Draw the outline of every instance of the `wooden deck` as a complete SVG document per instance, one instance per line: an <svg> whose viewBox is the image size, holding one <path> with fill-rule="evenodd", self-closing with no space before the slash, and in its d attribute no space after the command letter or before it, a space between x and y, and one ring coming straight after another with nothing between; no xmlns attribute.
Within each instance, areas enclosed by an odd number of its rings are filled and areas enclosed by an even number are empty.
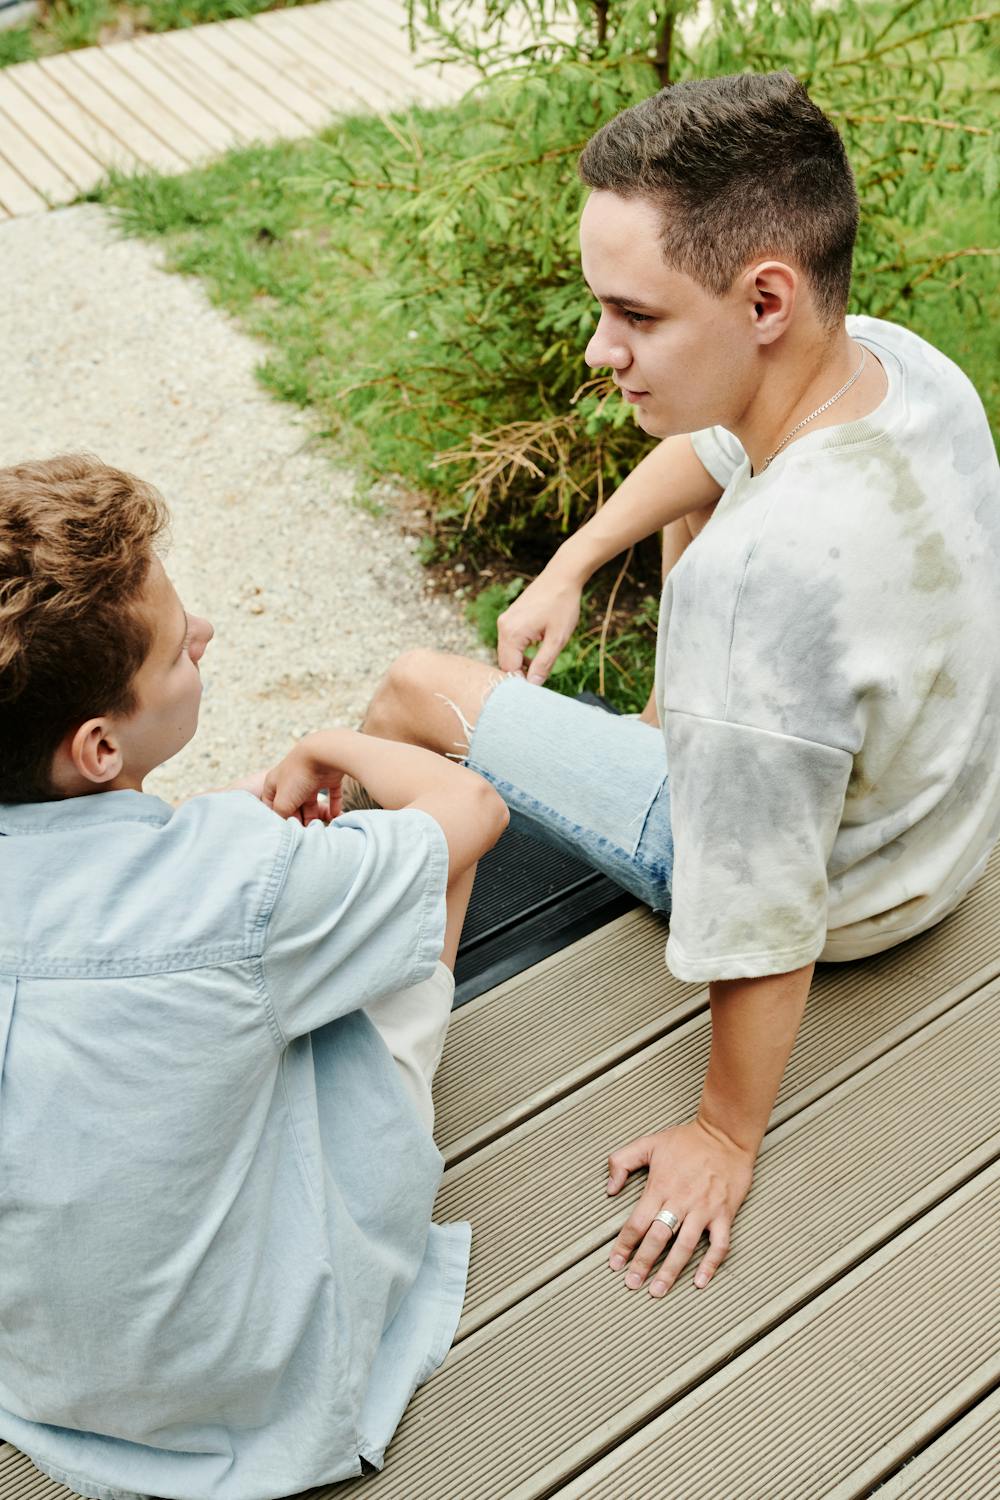
<svg viewBox="0 0 1000 1500"><path fill-rule="evenodd" d="M646 912L634 911L457 1011L437 1081L438 1136L447 1164L436 1217L472 1220L474 1248L467 1299L455 1349L405 1413L382 1475L313 1492L315 1499L368 1495L374 1500L755 1500L903 1496L984 1500L1000 1494L996 1265L1000 1254L1000 1097L995 1077L1000 986L1000 848L986 875L953 918L892 953L820 971L728 1260L709 1289L694 1291L690 1269L661 1303L627 1290L606 1265L608 1249L638 1185L612 1206L603 1193L606 1153L636 1134L687 1114L696 1102L710 1038L706 991L671 979L663 964L663 927ZM0 1451L0 1498L60 1500L66 1495L9 1447Z"/></svg>
<svg viewBox="0 0 1000 1500"><path fill-rule="evenodd" d="M98 184L109 170L180 172L234 147L308 135L348 112L389 112L413 104L438 105L454 102L474 79L458 67L423 66L426 56L409 52L403 0L324 0L317 4L76 51L0 69L0 220L69 203Z"/></svg>

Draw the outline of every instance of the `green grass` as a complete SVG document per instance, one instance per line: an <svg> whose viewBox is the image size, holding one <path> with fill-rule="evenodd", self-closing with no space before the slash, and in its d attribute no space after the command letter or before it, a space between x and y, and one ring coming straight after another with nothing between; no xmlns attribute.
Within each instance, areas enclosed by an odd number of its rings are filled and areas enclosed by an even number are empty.
<svg viewBox="0 0 1000 1500"><path fill-rule="evenodd" d="M0 68L20 62L92 45L122 35L167 31L227 19L250 16L269 10L310 3L312 0L150 0L145 4L122 3L118 0L54 0L35 22L0 32Z"/></svg>

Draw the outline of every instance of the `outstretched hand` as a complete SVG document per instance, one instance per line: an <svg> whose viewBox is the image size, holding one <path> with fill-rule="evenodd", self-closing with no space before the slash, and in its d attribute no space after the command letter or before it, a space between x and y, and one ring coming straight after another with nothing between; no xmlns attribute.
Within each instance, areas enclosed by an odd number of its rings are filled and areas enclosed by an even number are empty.
<svg viewBox="0 0 1000 1500"><path fill-rule="evenodd" d="M649 1291L653 1297L664 1296L682 1271L707 1229L710 1243L695 1273L694 1285L704 1288L728 1252L732 1223L749 1190L753 1176L754 1156L717 1130L697 1119L639 1138L609 1156L608 1195L619 1193L632 1173L648 1165L646 1186L612 1247L608 1261L613 1270L621 1270L632 1258L624 1279L630 1290L640 1288L669 1244L668 1253L654 1275ZM674 1231L655 1216L665 1209L679 1220Z"/></svg>

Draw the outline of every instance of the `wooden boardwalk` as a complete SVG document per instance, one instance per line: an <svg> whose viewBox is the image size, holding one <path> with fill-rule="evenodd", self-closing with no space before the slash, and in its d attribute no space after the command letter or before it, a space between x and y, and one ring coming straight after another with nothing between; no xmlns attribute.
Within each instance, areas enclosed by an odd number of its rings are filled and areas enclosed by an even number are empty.
<svg viewBox="0 0 1000 1500"><path fill-rule="evenodd" d="M339 115L354 112L387 112L412 104L439 105L454 102L475 78L457 67L423 66L426 56L409 52L404 0L324 0L316 4L65 53L0 69L0 219L38 212L67 203L96 186L109 170L181 172L231 148L312 134Z"/></svg>

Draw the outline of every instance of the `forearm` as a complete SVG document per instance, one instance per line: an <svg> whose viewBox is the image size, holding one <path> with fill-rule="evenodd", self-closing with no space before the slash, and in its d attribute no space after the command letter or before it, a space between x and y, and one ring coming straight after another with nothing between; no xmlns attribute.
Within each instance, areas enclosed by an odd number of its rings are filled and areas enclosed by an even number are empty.
<svg viewBox="0 0 1000 1500"><path fill-rule="evenodd" d="M581 585L605 562L689 512L713 505L722 493L722 488L708 473L695 454L688 434L665 439L637 465L597 514L559 548L548 567L568 575Z"/></svg>
<svg viewBox="0 0 1000 1500"><path fill-rule="evenodd" d="M484 789L492 790L477 774L431 751L396 741L389 741L348 729L332 729L314 732L300 742L301 749L316 763L351 776L362 784L381 807L396 811L426 796L439 794L459 798L478 798Z"/></svg>
<svg viewBox="0 0 1000 1500"><path fill-rule="evenodd" d="M789 973L757 979L714 982L710 987L712 1026L711 1055L698 1114L699 1122L755 1155L762 1140L800 1024L814 969L812 964Z"/></svg>
<svg viewBox="0 0 1000 1500"><path fill-rule="evenodd" d="M297 750L307 764L309 784L321 784L325 773L353 775L382 807L394 810L404 807L419 807L439 823L447 841L451 879L456 879L495 844L511 817L500 794L480 775L432 751L391 739L381 739L350 729L321 729L298 742Z"/></svg>

